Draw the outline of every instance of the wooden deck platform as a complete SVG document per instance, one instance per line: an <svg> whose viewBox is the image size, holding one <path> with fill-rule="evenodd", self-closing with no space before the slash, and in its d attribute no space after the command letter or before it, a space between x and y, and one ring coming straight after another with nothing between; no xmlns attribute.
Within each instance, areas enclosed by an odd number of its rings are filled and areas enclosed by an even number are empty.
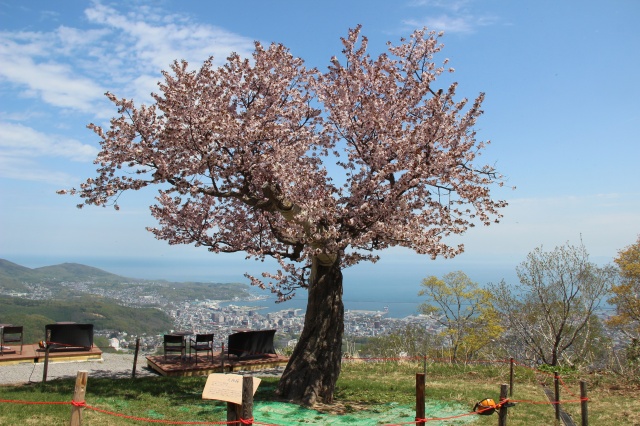
<svg viewBox="0 0 640 426"><path fill-rule="evenodd" d="M0 366L24 363L44 363L45 359L45 350L40 348L38 344L24 344L22 350L22 354L19 347L12 346L10 351L5 351L0 357ZM98 348L94 346L89 350L82 350L80 351L60 349L49 352L49 363L60 362L95 361L102 361L102 351Z"/></svg>
<svg viewBox="0 0 640 426"><path fill-rule="evenodd" d="M289 360L289 357L279 356L274 354L258 358L239 359L233 355L231 356L225 353L223 358L220 352L214 352L212 361L209 356L198 355L198 362L196 365L195 356L184 358L174 355L167 356L166 362L164 356L147 356L147 366L163 376L187 376L208 375L214 373L251 371L271 369L279 367L285 367Z"/></svg>

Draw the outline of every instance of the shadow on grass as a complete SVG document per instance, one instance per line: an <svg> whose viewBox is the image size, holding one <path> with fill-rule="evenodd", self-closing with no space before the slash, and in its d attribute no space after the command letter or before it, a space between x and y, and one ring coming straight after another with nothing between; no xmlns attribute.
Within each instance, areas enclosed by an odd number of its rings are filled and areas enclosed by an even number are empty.
<svg viewBox="0 0 640 426"><path fill-rule="evenodd" d="M91 399L107 398L128 401L133 401L145 398L159 398L170 404L182 404L189 402L196 404L202 402L202 393L208 377L204 376L175 378L177 377L143 377L134 379L130 378L97 378L89 376L86 391L87 402L91 405ZM24 396L30 394L41 396L46 394L67 400L72 400L75 386L75 378L52 379L44 383L36 383L20 386L10 386L2 388L2 394L10 400L11 394ZM275 394L278 378L263 378L255 396L261 400L274 401L278 399ZM42 400L37 397L32 400Z"/></svg>

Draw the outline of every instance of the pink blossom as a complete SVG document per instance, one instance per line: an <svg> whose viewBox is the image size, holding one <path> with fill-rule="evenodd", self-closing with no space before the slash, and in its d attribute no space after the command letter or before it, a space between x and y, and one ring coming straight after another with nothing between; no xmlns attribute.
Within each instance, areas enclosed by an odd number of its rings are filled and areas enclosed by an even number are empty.
<svg viewBox="0 0 640 426"><path fill-rule="evenodd" d="M174 63L166 73L152 104L136 106L133 101L106 94L119 110L107 130L90 123L89 127L101 140L101 150L96 158L97 176L68 191L83 198L85 204L118 206L117 199L122 192L156 185L160 191L151 210L159 225L148 230L167 243L203 246L215 253L244 251L251 258L273 257L281 264L278 271L250 278L253 284L270 289L283 300L305 285L313 258L340 258L342 268L364 261L376 261L381 250L398 245L432 257L452 257L462 252L464 246L449 246L446 236L461 234L479 223L487 225L499 219L506 202L492 199L490 189L503 178L490 166L477 162L485 143L475 140L474 126L482 111L483 93L472 101L456 98L456 82L447 87L438 86L437 79L444 69L433 62L443 46L436 39L442 35L420 30L375 59L367 53L367 40L357 27L343 39L343 58L332 57L326 73L307 68L280 43L265 47L256 42L252 61L232 54L224 65L215 69L211 58L195 71L184 61Z"/></svg>

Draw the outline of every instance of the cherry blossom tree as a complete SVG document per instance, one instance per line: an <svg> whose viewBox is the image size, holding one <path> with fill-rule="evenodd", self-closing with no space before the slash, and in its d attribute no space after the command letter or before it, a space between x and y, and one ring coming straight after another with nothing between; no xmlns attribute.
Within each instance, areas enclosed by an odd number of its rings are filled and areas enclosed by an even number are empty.
<svg viewBox="0 0 640 426"><path fill-rule="evenodd" d="M476 140L473 128L481 112L482 93L475 101L456 100L456 83L444 89L434 86L439 75L454 70L435 65L433 56L441 50L440 35L420 29L375 59L367 53L367 40L356 27L343 40L343 59L331 58L327 72L307 68L280 43L265 47L256 42L252 59L244 59L233 53L222 67L214 67L211 58L198 70L189 70L187 62L174 62L151 106L135 106L133 101L106 94L119 109L108 130L94 124L88 125L101 138L97 175L69 192L84 198L84 204L116 206L121 192L157 185L158 195L151 211L159 225L148 230L170 244L195 244L215 253L245 252L248 258L276 258L281 269L249 277L254 285L272 290L282 301L291 297L298 288L309 292L303 331L280 381L278 392L285 398L311 404L318 400L331 403L340 368L343 331L342 269L363 261L375 261L382 249L398 245L432 257L452 257L463 251L463 246L448 246L446 236L463 233L478 223L486 225L498 220L505 202L491 199L490 188L503 182L493 167L476 163L485 143Z"/></svg>

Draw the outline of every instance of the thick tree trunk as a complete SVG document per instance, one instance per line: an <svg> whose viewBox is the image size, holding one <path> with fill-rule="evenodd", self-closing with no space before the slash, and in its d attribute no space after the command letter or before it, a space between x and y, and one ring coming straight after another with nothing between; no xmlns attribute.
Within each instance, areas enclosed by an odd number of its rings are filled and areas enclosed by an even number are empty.
<svg viewBox="0 0 640 426"><path fill-rule="evenodd" d="M308 405L318 402L331 403L336 383L341 369L342 343L344 328L344 316L342 276L340 268L340 259L335 259L331 262L323 263L314 258L308 292L308 301L302 333L279 383L278 394L283 398Z"/></svg>

